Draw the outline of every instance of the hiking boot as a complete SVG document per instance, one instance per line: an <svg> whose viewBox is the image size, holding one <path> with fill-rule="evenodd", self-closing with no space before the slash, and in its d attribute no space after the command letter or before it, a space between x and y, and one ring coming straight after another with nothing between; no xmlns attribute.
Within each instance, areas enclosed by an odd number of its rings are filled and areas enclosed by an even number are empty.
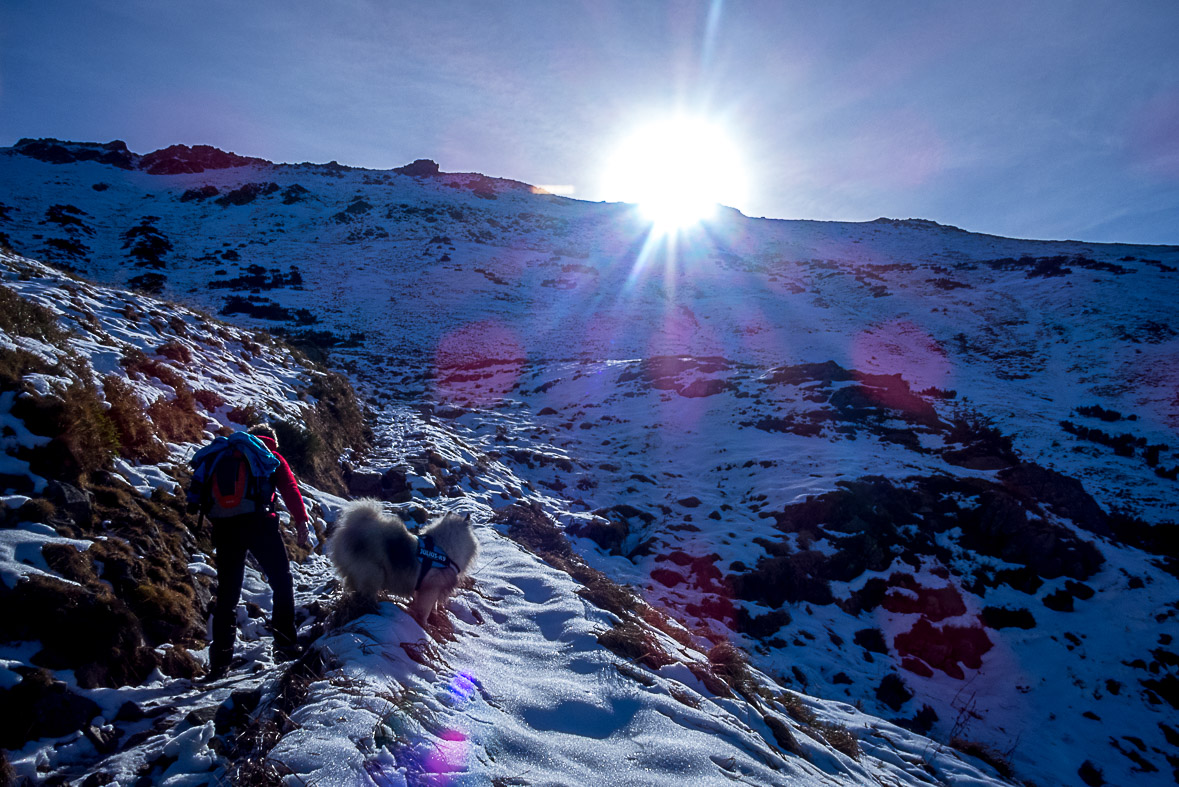
<svg viewBox="0 0 1179 787"><path fill-rule="evenodd" d="M206 672L200 679L200 683L207 683L214 682L223 678L228 674L230 666L227 662L214 665L210 665Z"/></svg>
<svg viewBox="0 0 1179 787"><path fill-rule="evenodd" d="M302 647L294 643L276 643L273 647L273 652L276 662L285 662L294 660L300 657L304 651Z"/></svg>
<svg viewBox="0 0 1179 787"><path fill-rule="evenodd" d="M229 672L233 656L232 647L228 650L220 649L211 649L208 667L202 681L207 682L217 680L225 676Z"/></svg>

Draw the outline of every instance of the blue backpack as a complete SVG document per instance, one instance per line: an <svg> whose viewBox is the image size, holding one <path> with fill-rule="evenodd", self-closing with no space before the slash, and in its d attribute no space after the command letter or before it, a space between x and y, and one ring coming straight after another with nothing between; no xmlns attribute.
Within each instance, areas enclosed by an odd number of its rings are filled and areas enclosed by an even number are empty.
<svg viewBox="0 0 1179 787"><path fill-rule="evenodd" d="M198 504L201 512L211 519L221 519L270 510L276 489L274 475L281 462L255 435L238 431L228 437L218 437L210 444L197 451L190 461L193 471L193 480L187 494L188 502Z"/></svg>

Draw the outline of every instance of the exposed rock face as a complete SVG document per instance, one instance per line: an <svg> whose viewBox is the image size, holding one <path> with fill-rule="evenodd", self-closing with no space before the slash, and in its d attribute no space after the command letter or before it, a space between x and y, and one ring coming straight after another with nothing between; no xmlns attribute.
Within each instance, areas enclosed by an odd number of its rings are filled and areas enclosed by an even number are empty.
<svg viewBox="0 0 1179 787"><path fill-rule="evenodd" d="M263 159L236 155L208 145L174 145L140 156L128 150L125 142L118 140L106 143L75 142L46 138L42 139L20 139L13 148L16 152L48 163L65 164L83 161L93 161L129 170L138 168L153 174L163 175L193 173L251 165L270 165Z"/></svg>
<svg viewBox="0 0 1179 787"><path fill-rule="evenodd" d="M42 139L26 139L18 140L14 147L14 151L38 160L56 164L64 164L82 161L95 161L128 170L136 167L138 157L129 151L125 142L118 140L106 143L95 143L63 141L50 138Z"/></svg>
<svg viewBox="0 0 1179 787"><path fill-rule="evenodd" d="M151 174L165 175L202 172L212 170L254 165L267 165L271 163L259 158L240 156L206 145L187 146L177 144L144 155L139 163L139 167Z"/></svg>
<svg viewBox="0 0 1179 787"><path fill-rule="evenodd" d="M416 177L432 177L440 175L439 165L432 160L424 159L418 159L412 163L392 170L396 173Z"/></svg>

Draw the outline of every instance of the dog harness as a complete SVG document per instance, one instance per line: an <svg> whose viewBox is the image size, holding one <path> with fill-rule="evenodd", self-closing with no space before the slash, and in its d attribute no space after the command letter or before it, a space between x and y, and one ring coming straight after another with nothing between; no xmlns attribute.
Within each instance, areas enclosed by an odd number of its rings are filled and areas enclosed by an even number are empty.
<svg viewBox="0 0 1179 787"><path fill-rule="evenodd" d="M429 535L418 536L418 554L420 562L420 570L415 590L420 588L427 573L433 568L445 569L455 565L441 548L435 548L433 537Z"/></svg>

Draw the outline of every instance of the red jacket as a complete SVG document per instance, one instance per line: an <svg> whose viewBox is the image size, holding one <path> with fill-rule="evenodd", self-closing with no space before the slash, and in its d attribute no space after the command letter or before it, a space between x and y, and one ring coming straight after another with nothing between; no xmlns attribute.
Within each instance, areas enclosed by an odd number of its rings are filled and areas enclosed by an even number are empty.
<svg viewBox="0 0 1179 787"><path fill-rule="evenodd" d="M280 460L280 466L275 472L276 489L282 497L293 523L297 526L306 524L309 519L297 481L286 460L277 450L276 440L264 435L254 435Z"/></svg>

